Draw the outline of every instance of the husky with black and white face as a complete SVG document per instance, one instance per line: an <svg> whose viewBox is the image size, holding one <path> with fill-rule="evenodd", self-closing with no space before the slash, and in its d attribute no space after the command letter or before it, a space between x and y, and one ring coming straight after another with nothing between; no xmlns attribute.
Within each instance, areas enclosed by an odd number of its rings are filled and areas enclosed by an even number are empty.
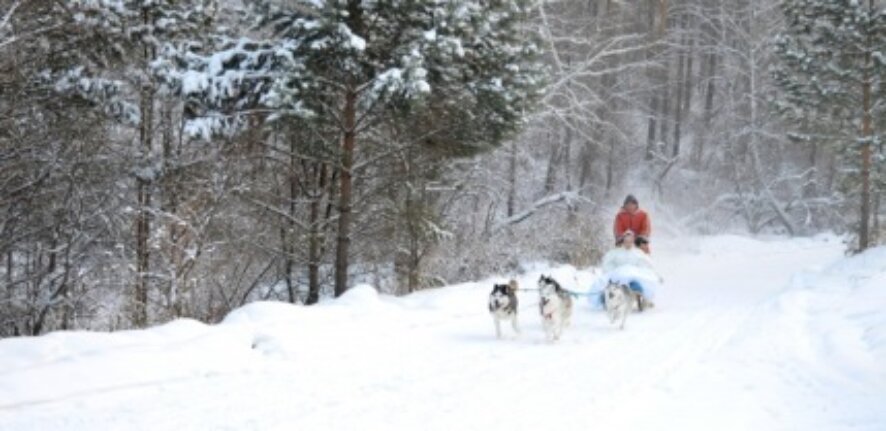
<svg viewBox="0 0 886 431"><path fill-rule="evenodd" d="M518 300L516 294L518 287L516 280L512 280L507 284L495 284L492 291L489 296L488 309L493 318L497 338L502 338L501 326L501 322L510 320L515 333L519 334L518 319Z"/></svg>
<svg viewBox="0 0 886 431"><path fill-rule="evenodd" d="M609 280L610 281L604 291L604 303L607 314L612 324L619 322L619 328L624 330L625 321L639 300L637 295L628 285Z"/></svg>
<svg viewBox="0 0 886 431"><path fill-rule="evenodd" d="M552 278L542 275L539 280L538 284L540 299L539 307L543 325L548 341L558 341L564 328L570 326L573 304L572 298L569 293L565 290Z"/></svg>

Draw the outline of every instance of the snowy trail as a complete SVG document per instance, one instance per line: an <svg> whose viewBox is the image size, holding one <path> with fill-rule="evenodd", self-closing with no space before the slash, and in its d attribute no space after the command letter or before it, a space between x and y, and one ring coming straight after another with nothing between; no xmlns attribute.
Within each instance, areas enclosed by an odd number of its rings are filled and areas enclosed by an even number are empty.
<svg viewBox="0 0 886 431"><path fill-rule="evenodd" d="M707 429L748 430L839 429L886 430L886 313L880 309L886 300L886 248L851 259L842 258L842 245L833 238L755 240L728 235L655 245L655 259L666 281L653 311L631 315L623 332L610 326L603 315L581 299L572 325L558 344L544 343L533 292L521 292L521 335L496 341L485 306L491 280L418 293L405 298L379 298L370 288L357 288L341 299L308 309L281 304L255 304L239 310L215 327L184 320L148 330L113 334L76 333L0 341L0 430L97 429L281 429L421 429L425 430L480 429ZM564 267L546 271L570 289L589 285L595 274ZM528 288L540 274L538 270L517 278Z"/></svg>

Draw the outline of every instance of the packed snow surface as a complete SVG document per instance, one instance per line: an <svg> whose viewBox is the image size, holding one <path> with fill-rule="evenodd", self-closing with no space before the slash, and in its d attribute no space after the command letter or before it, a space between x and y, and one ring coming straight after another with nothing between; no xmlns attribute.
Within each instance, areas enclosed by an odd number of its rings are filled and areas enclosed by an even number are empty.
<svg viewBox="0 0 886 431"><path fill-rule="evenodd" d="M255 303L236 310L217 326L184 319L146 330L113 333L61 332L38 337L0 340L0 430L518 430L527 429L588 430L886 430L886 247L846 258L838 238L824 236L808 239L751 239L733 235L654 243L654 260L665 281L652 311L632 315L621 332L585 300L578 301L572 325L558 343L545 343L537 310L537 292L519 292L521 334L515 337L507 324L504 339L496 339L486 305L492 283L506 280L509 275L393 298L378 295L371 286L356 286L343 297L310 308L279 303ZM523 288L533 288L540 273L549 274L570 290L585 291L599 275L595 270L538 266L516 277Z"/></svg>

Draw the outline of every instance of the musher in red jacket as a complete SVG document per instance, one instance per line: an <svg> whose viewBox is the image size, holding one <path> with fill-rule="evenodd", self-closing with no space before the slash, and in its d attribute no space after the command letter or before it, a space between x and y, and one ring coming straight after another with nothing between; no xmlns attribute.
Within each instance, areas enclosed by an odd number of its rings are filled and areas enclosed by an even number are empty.
<svg viewBox="0 0 886 431"><path fill-rule="evenodd" d="M648 214L644 211L640 209L637 199L632 195L628 195L625 199L623 206L616 216L614 226L614 232L617 246L620 242L622 237L626 231L630 230L636 234L635 242L638 247L648 254L650 253L649 244L649 239L651 232L651 227Z"/></svg>

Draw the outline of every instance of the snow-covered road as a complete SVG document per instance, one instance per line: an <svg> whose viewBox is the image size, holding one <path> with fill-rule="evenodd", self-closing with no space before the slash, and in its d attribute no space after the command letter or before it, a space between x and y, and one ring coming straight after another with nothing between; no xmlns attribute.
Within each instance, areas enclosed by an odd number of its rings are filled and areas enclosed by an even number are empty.
<svg viewBox="0 0 886 431"><path fill-rule="evenodd" d="M370 287L355 288L343 298L310 309L276 303L256 303L234 312L222 324L211 326L183 320L147 330L111 334L56 333L34 339L0 339L0 430L201 430L205 429L304 430L519 430L523 429L682 430L885 430L886 422L886 247L847 259L842 256L843 245L835 238L757 240L730 235L655 244L654 254L665 283L652 312L631 315L623 332L610 326L602 313L581 300L572 325L558 344L544 343L534 292L521 292L521 336L496 341L485 304L493 279L395 298L378 297ZM519 275L520 284L529 288L543 271L573 290L589 286L595 273L562 267Z"/></svg>

